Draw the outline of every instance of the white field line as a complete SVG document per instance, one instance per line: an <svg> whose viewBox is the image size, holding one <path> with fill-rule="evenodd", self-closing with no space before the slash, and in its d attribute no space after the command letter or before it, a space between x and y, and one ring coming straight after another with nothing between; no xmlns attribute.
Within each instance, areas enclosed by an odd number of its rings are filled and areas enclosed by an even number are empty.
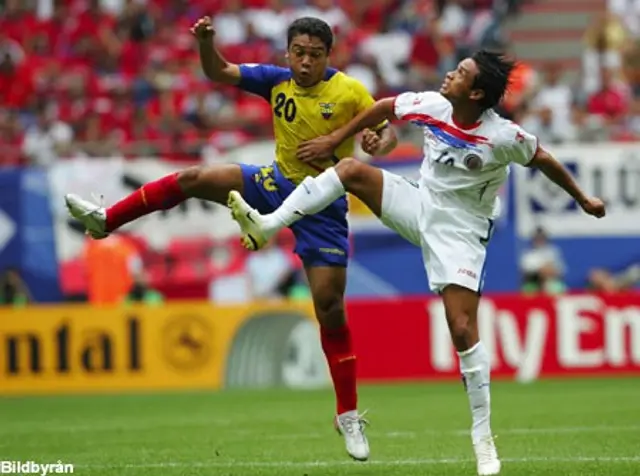
<svg viewBox="0 0 640 476"><path fill-rule="evenodd" d="M432 459L373 460L362 463L357 463L349 460L333 461L311 461L307 462L275 461L245 461L225 462L219 461L151 463L102 465L98 464L80 465L73 465L77 468L136 468L140 469L147 468L310 468L319 467L326 468L359 465L368 466L410 466L433 465L450 465L470 463L474 464L475 460L454 458ZM604 456L600 457L540 457L506 458L502 459L503 463L512 464L549 463L566 463L570 464L587 463L640 463L640 456Z"/></svg>
<svg viewBox="0 0 640 476"><path fill-rule="evenodd" d="M496 437L506 436L549 435L566 435L620 433L636 432L640 431L640 425L633 426L589 426L534 428L514 428L495 431ZM249 429L225 429L221 434L223 439L228 440L254 438L264 438L275 441L298 441L322 440L336 435L333 431L280 434L259 433ZM413 439L443 436L470 438L470 430L449 430L441 431L433 429L427 429L420 431L398 431L378 432L374 430L368 432L370 440L401 439ZM18 431L0 428L0 434L10 433L14 436L24 434L29 434L35 431L40 434L64 434L83 433L89 431L98 433L106 429L123 431L126 426L97 425L93 427L83 426L62 426L56 427L49 426L29 431L25 428L20 428ZM32 441L22 443L23 448L45 448L49 445L41 441ZM124 441L130 441L137 431L142 431L149 428L141 426L127 429L127 437ZM12 442L0 440L0 449L12 447ZM211 425L211 428L227 426L227 422L222 420ZM171 422L165 427L177 428L181 426L178 422ZM158 423L160 427L163 427L162 423Z"/></svg>

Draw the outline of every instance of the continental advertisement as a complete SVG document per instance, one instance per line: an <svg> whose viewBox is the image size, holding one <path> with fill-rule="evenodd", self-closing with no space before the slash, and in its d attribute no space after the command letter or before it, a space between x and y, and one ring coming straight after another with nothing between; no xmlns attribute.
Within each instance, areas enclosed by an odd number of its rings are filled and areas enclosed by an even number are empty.
<svg viewBox="0 0 640 476"><path fill-rule="evenodd" d="M135 308L101 309L84 306L39 307L0 311L0 395L125 392L132 391L286 387L298 389L328 387L330 381L310 303L264 303L233 307L219 307L203 303L165 305L160 308ZM491 356L494 378L524 381L553 377L620 375L640 375L640 294L599 295L584 293L560 296L484 295L478 313L481 337ZM359 382L373 382L459 379L458 359L451 343L441 300L433 296L396 299L374 300L358 299L346 304L357 357Z"/></svg>
<svg viewBox="0 0 640 476"><path fill-rule="evenodd" d="M319 341L311 304L292 304L282 305L267 303L233 307L218 307L205 303L169 304L160 308L131 307L123 308L98 308L81 305L75 306L40 307L0 311L0 395L71 393L93 393L182 389L215 389L239 387L262 387L285 386L296 388L324 386L330 381Z"/></svg>

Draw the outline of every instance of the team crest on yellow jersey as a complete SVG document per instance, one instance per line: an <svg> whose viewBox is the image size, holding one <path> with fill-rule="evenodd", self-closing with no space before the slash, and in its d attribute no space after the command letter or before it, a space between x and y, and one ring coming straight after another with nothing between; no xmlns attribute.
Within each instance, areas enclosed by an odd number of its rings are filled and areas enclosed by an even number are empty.
<svg viewBox="0 0 640 476"><path fill-rule="evenodd" d="M334 113L333 108L335 105L335 103L330 103L321 102L319 105L321 109L321 113L322 117L326 120L330 119L333 114Z"/></svg>

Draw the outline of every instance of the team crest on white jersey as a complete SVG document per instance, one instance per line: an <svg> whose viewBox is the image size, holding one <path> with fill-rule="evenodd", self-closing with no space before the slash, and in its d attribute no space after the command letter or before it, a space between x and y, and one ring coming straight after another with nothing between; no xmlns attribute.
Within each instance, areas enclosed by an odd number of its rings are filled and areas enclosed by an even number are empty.
<svg viewBox="0 0 640 476"><path fill-rule="evenodd" d="M334 112L333 107L334 109L335 103L330 103L320 102L319 105L321 110L321 114L324 119L327 120L331 118Z"/></svg>
<svg viewBox="0 0 640 476"><path fill-rule="evenodd" d="M475 154L470 154L466 156L465 156L463 160L465 166L470 170L478 170L482 168L483 163L482 159L479 155Z"/></svg>

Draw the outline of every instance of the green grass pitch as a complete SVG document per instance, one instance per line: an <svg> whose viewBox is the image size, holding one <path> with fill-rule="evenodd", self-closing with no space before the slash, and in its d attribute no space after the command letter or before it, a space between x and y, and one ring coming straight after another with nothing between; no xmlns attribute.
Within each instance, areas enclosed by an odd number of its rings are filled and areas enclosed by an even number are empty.
<svg viewBox="0 0 640 476"><path fill-rule="evenodd" d="M74 463L76 475L162 476L376 476L475 475L475 467L468 434L469 418L468 404L460 383L360 387L361 408L369 408L370 425L368 432L373 455L367 464L350 461L332 425L333 398L332 391L294 391L278 390L149 395L15 398L0 398L0 460ZM497 382L492 385L493 425L505 475L624 476L640 475L640 379L620 379L549 381L525 385Z"/></svg>

